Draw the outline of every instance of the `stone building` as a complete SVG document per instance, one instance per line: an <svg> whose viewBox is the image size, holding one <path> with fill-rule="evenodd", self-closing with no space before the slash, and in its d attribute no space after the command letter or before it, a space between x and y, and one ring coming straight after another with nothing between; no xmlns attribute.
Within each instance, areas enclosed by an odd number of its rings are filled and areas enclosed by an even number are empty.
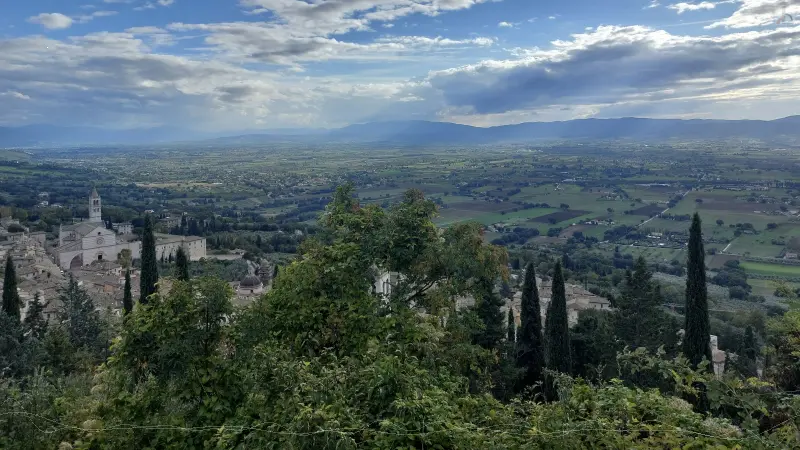
<svg viewBox="0 0 800 450"><path fill-rule="evenodd" d="M133 260L141 257L141 243L138 237L132 234L132 226L128 223L114 223L116 231L107 229L102 219L102 201L96 189L93 189L89 199L90 217L88 221L60 227L58 241L53 252L57 263L63 270L74 269L90 265L93 261L116 261L124 250L128 250ZM156 234L156 258L168 259L175 256L179 247L184 247L190 259L196 261L206 257L206 238L194 236L179 236Z"/></svg>
<svg viewBox="0 0 800 450"><path fill-rule="evenodd" d="M89 205L90 217L88 221L60 227L57 247L53 250L59 267L65 270L89 265L94 261L116 261L123 250L129 250L133 259L140 258L141 244L130 236L126 237L119 235L112 230L107 229L101 217L102 202L97 190L93 189L89 199Z"/></svg>

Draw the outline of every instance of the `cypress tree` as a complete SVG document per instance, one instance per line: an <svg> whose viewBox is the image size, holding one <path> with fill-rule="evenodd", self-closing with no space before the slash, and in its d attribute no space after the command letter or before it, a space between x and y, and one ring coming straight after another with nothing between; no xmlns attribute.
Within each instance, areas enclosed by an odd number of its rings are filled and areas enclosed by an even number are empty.
<svg viewBox="0 0 800 450"><path fill-rule="evenodd" d="M123 311L126 315L132 311L133 307L133 301L131 289L131 285L130 270L127 270L125 276L124 292L123 301Z"/></svg>
<svg viewBox="0 0 800 450"><path fill-rule="evenodd" d="M145 224L142 242L141 259L142 264L140 282L140 303L146 304L148 297L156 292L158 279L158 264L156 254L153 218L148 214L145 218Z"/></svg>
<svg viewBox="0 0 800 450"><path fill-rule="evenodd" d="M557 261L554 272L551 299L548 309L545 324L545 333L547 368L551 370L563 373L570 373L571 363L571 357L568 316L566 305L566 297L565 286L561 263Z"/></svg>
<svg viewBox="0 0 800 450"><path fill-rule="evenodd" d="M518 352L517 365L525 371L521 379L522 388L533 385L542 379L542 369L544 362L544 355L542 341L542 327L539 297L535 271L533 263L529 263L526 268L521 301L520 315L521 323L517 346Z"/></svg>
<svg viewBox="0 0 800 450"><path fill-rule="evenodd" d="M687 264L685 332L683 343L683 352L695 368L705 358L711 363L712 357L710 345L710 328L707 293L706 276L704 260L704 248L702 240L701 221L699 215L695 213L692 220L688 246L688 259Z"/></svg>
<svg viewBox="0 0 800 450"><path fill-rule="evenodd" d="M758 350L752 326L748 325L745 330L743 346L743 353L745 357L753 361L755 361L757 357Z"/></svg>
<svg viewBox="0 0 800 450"><path fill-rule="evenodd" d="M41 302L39 292L35 292L33 300L28 308L26 316L24 320L25 330L38 339L42 339L47 331L47 321L45 320L43 312L46 305Z"/></svg>
<svg viewBox="0 0 800 450"><path fill-rule="evenodd" d="M189 272L189 262L186 254L183 247L179 247L176 254L176 265L177 279L183 281L189 281L190 277Z"/></svg>
<svg viewBox="0 0 800 450"><path fill-rule="evenodd" d="M513 308L509 305L507 317L507 340L509 344L513 345L516 341L516 328L514 319Z"/></svg>
<svg viewBox="0 0 800 450"><path fill-rule="evenodd" d="M4 313L19 322L20 318L21 300L18 291L16 274L10 251L7 255L5 268L3 292L2 295L2 308Z"/></svg>

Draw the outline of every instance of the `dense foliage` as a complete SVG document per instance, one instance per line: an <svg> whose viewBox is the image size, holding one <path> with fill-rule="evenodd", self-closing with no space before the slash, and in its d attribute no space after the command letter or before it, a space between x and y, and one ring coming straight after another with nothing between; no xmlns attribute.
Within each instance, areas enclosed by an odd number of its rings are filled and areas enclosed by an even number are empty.
<svg viewBox="0 0 800 450"><path fill-rule="evenodd" d="M682 355L665 355L655 344L663 329L620 328L625 318L658 321L655 302L659 294L646 269L639 266L626 277L621 312L588 314L570 331L566 307L565 272L557 261L552 269L553 289L543 337L533 263L526 266L520 329L514 342L513 313L502 314L501 281L509 279L505 250L484 243L478 224L462 223L441 231L430 222L437 208L417 191L409 191L398 204L388 209L360 205L347 185L340 188L320 221L325 232L305 241L297 258L279 271L271 290L246 308L234 308L228 282L212 276L164 280L146 302L138 302L121 322L106 322L74 279L62 294L63 310L59 321L47 328L42 338L33 336L6 314L0 314L0 356L5 370L0 381L0 400L8 414L0 416L0 448L52 448L95 449L140 448L245 448L340 449L368 448L515 449L540 448L790 448L795 443L800 404L767 382L733 376L718 380ZM779 387L792 385L800 343L790 335L770 342ZM601 362L599 349L611 354L617 372L593 377L572 377ZM512 395L546 375L554 396ZM708 413L698 413L682 398L695 393L699 382L709 398ZM388 296L374 292L375 276L389 271L396 279ZM795 312L769 326L789 331L798 329ZM616 353L618 340L637 350Z"/></svg>

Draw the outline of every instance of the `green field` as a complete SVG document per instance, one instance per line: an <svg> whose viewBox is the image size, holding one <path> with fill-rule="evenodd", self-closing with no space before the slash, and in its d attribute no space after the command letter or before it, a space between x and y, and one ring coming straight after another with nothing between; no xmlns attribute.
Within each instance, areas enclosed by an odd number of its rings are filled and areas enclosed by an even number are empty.
<svg viewBox="0 0 800 450"><path fill-rule="evenodd" d="M800 266L794 266L768 263L748 261L741 261L740 265L748 272L761 275L784 277L800 277Z"/></svg>

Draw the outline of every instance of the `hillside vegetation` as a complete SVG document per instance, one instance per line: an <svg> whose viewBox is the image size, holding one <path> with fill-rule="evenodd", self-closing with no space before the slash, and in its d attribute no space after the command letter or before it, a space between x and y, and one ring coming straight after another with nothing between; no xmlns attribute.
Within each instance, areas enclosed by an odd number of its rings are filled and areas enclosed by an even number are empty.
<svg viewBox="0 0 800 450"><path fill-rule="evenodd" d="M63 294L63 320L44 329L5 313L0 314L1 385L0 447L8 449L68 448L79 449L253 449L379 449L412 448L469 449L688 448L791 448L798 442L800 399L785 392L800 390L800 368L796 356L800 348L800 310L794 309L770 323L764 342L750 334L738 361L722 378L711 374L706 361L695 368L681 353L675 338L678 320L661 309L660 291L642 259L628 272L614 311L583 315L576 326L562 334L553 323L545 327L544 361L525 358L531 330L506 323L499 286L510 281L506 249L485 243L481 224L461 221L442 231L432 221L437 205L412 189L392 208L359 204L351 184L339 188L319 221L320 232L303 242L296 259L280 270L272 290L244 309L231 305L232 290L225 281L211 277L161 281L158 292L117 321L99 316L74 281ZM399 281L387 298L372 292L379 269L399 273ZM754 377L764 344L770 359L763 379ZM454 299L468 296L477 299L474 307L457 310ZM564 289L560 262L554 261L554 289ZM528 366L545 364L544 372L536 373ZM524 301L534 301L528 288Z"/></svg>

